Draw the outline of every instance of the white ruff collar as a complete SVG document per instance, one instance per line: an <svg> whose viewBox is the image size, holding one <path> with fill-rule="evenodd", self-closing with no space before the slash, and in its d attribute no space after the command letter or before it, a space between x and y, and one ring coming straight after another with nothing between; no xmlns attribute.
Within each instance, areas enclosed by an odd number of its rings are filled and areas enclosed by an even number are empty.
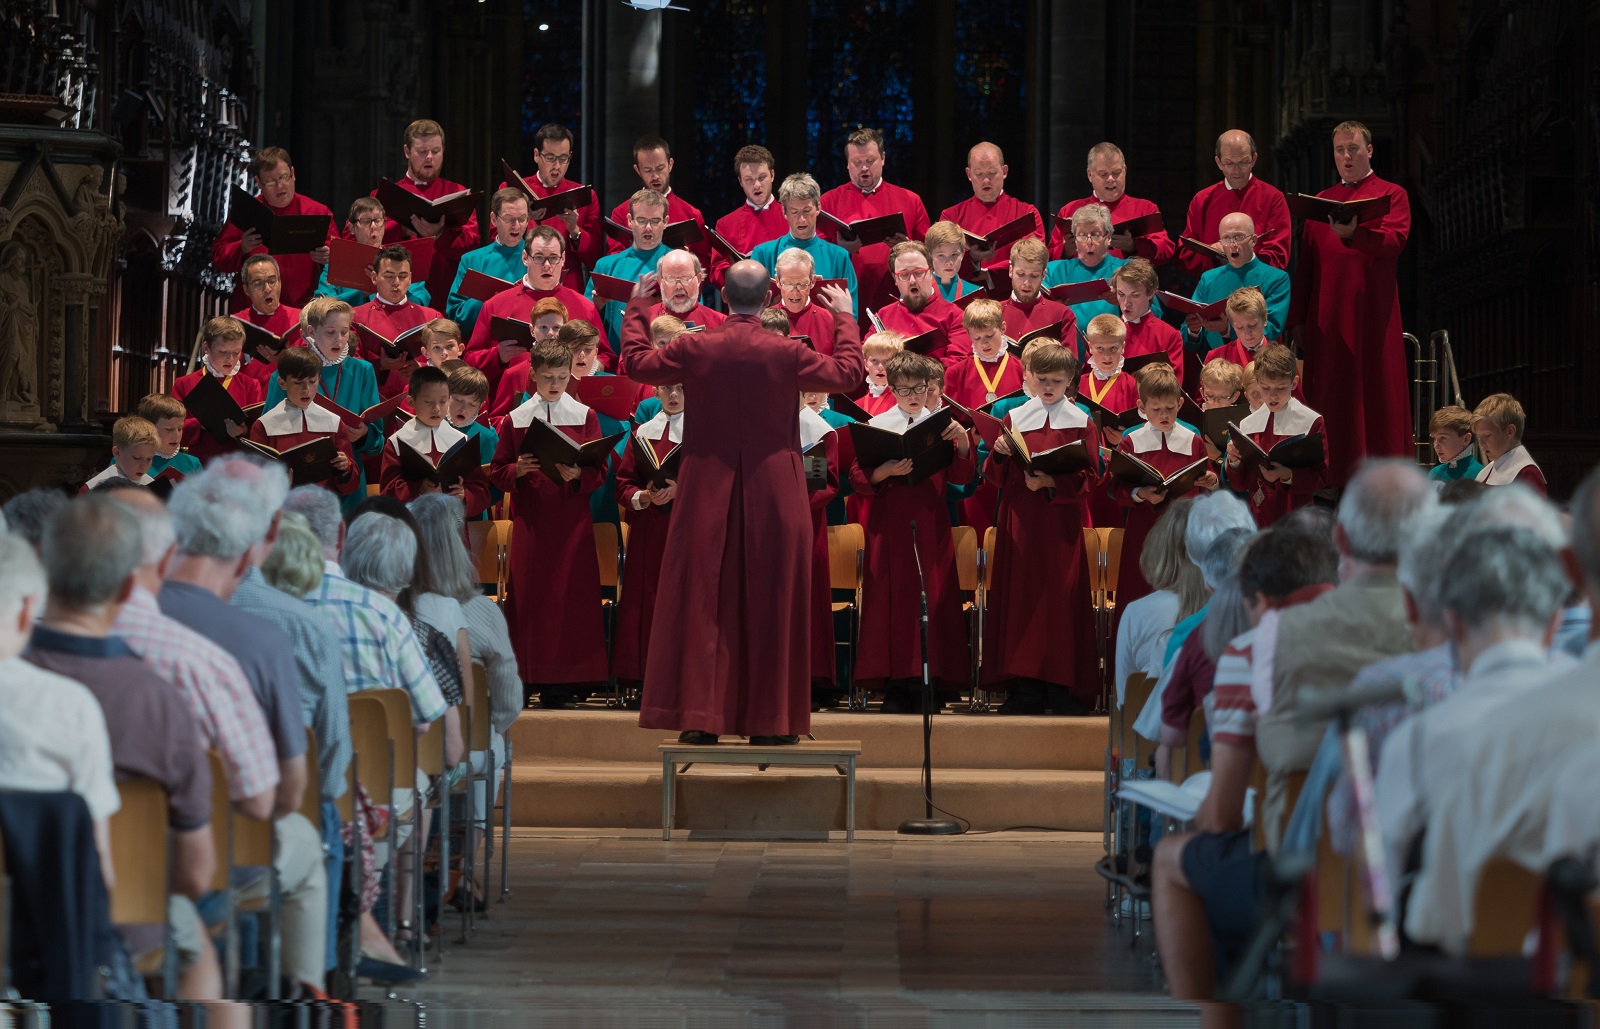
<svg viewBox="0 0 1600 1029"><path fill-rule="evenodd" d="M85 483L85 488L91 490L100 483L109 479L124 476L117 464L113 462L109 467L96 475ZM156 480L146 473L141 475L137 481L139 485L149 485Z"/></svg>
<svg viewBox="0 0 1600 1029"><path fill-rule="evenodd" d="M1134 453L1139 454L1162 450L1183 456L1191 455L1196 434L1180 423L1175 423L1173 429L1165 433L1156 430L1147 422L1128 434L1127 438L1131 440Z"/></svg>
<svg viewBox="0 0 1600 1029"><path fill-rule="evenodd" d="M1089 417L1068 398L1064 397L1053 405L1047 405L1035 396L1009 413L1012 428L1019 432L1026 432L1048 427L1054 429L1072 429L1086 427L1089 423Z"/></svg>
<svg viewBox="0 0 1600 1029"><path fill-rule="evenodd" d="M1519 445L1486 466L1476 476L1477 481L1493 486L1509 485L1515 481L1517 475L1525 468L1536 467L1536 463L1523 445Z"/></svg>
<svg viewBox="0 0 1600 1029"><path fill-rule="evenodd" d="M302 433L332 433L338 431L341 425L339 416L313 402L304 410L294 407L286 398L259 419L263 429L271 437Z"/></svg>
<svg viewBox="0 0 1600 1029"><path fill-rule="evenodd" d="M1319 415L1292 396L1273 421L1274 436L1283 437L1299 435L1309 432ZM1272 412L1264 404L1239 424L1248 433L1265 431L1268 417Z"/></svg>
<svg viewBox="0 0 1600 1029"><path fill-rule="evenodd" d="M887 382L881 385L872 383L869 379L866 384L870 395L875 398L881 397L888 388Z"/></svg>
<svg viewBox="0 0 1600 1029"><path fill-rule="evenodd" d="M438 426L431 428L422 424L414 417L393 433L392 438L396 444L395 453L399 453L398 444L403 442L424 456L429 456L431 451L437 450L440 455L447 453L467 436L444 419Z"/></svg>
<svg viewBox="0 0 1600 1029"><path fill-rule="evenodd" d="M1116 369L1108 373L1102 372L1099 367L1091 362L1090 366L1091 372L1096 380L1103 382L1108 381L1120 374L1125 363L1125 359L1120 359Z"/></svg>
<svg viewBox="0 0 1600 1029"><path fill-rule="evenodd" d="M873 417L868 424L875 427L902 434L915 425L929 418L934 412L926 407L915 416L909 416L897 406L892 408Z"/></svg>
<svg viewBox="0 0 1600 1029"><path fill-rule="evenodd" d="M564 392L556 402L547 402L535 392L529 399L512 411L509 417L512 425L518 428L526 428L536 418L552 426L573 425L585 425L590 411L588 407Z"/></svg>
<svg viewBox="0 0 1600 1029"><path fill-rule="evenodd" d="M635 434L641 439L655 441L662 439L664 434L670 443L678 444L682 442L683 420L684 411L670 416L664 411L660 411L651 419L638 427Z"/></svg>
<svg viewBox="0 0 1600 1029"><path fill-rule="evenodd" d="M208 355L202 353L201 358L202 364L208 373L214 377L225 380L233 376L238 374L242 365L233 372L226 375L215 370L210 363Z"/></svg>
<svg viewBox="0 0 1600 1029"><path fill-rule="evenodd" d="M815 444L834 429L821 415L807 406L801 406L799 413L800 445L802 451L808 450Z"/></svg>

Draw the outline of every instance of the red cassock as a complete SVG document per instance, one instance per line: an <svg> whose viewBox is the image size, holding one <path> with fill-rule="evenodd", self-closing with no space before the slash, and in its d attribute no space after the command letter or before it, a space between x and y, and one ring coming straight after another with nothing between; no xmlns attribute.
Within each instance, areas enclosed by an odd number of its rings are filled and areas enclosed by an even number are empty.
<svg viewBox="0 0 1600 1029"><path fill-rule="evenodd" d="M993 202L985 203L974 195L944 210L938 220L954 222L966 231L982 236L1027 214L1033 215L1034 228L1028 235L1043 240L1045 236L1042 222L1035 207L1002 192ZM984 267L1007 267L1012 244L1008 243L998 248L994 256ZM962 267L973 272L977 271L969 254Z"/></svg>
<svg viewBox="0 0 1600 1029"><path fill-rule="evenodd" d="M1311 504L1313 494L1326 486L1327 466L1325 462L1322 467L1296 469L1289 483L1269 482L1259 476L1254 468L1224 466L1229 485L1244 496L1259 528L1267 528L1291 510ZM1264 404L1238 425L1265 451L1285 438L1313 433L1324 433L1323 451L1326 456L1329 447L1323 416L1292 397L1281 411L1274 413Z"/></svg>
<svg viewBox="0 0 1600 1029"><path fill-rule="evenodd" d="M1119 371L1106 381L1096 378L1092 369L1080 377L1078 395L1095 401L1113 412L1120 413L1136 409L1139 400L1137 381L1133 376ZM1123 520L1121 508L1103 491L1096 490L1086 504L1089 520L1084 524L1099 527L1121 526ZM1111 441L1102 436L1099 444L1103 447L1111 446Z"/></svg>
<svg viewBox="0 0 1600 1029"><path fill-rule="evenodd" d="M1478 471L1477 480L1489 486L1499 486L1519 482L1542 496L1548 496L1547 484L1541 470L1524 446L1517 446Z"/></svg>
<svg viewBox="0 0 1600 1029"><path fill-rule="evenodd" d="M352 495L361 483L359 468L349 440L337 415L315 404L303 409L295 407L285 399L251 425L248 437L255 442L282 451L326 437L334 440L338 450L350 461L350 468L344 476L334 476L315 484L344 496Z"/></svg>
<svg viewBox="0 0 1600 1029"><path fill-rule="evenodd" d="M467 436L445 420L431 429L412 418L392 434L383 447L380 476L381 492L408 504L421 495L416 482L402 477L398 448L403 443L435 463ZM490 490L488 476L481 467L462 479L465 518L470 521L476 518L490 505Z"/></svg>
<svg viewBox="0 0 1600 1029"><path fill-rule="evenodd" d="M801 407L799 415L801 452L820 442L827 465L826 485L818 489L808 489L812 524L811 583L811 676L814 683L832 685L835 679L836 664L827 518L827 507L838 494L840 487L840 433L818 414L807 407Z"/></svg>
<svg viewBox="0 0 1600 1029"><path fill-rule="evenodd" d="M232 316L280 336L298 325L301 308L280 305L271 315L262 315L251 306L235 312ZM261 384L264 393L268 380L276 369L276 362L265 362L249 358L241 370L242 374L257 379ZM291 345L304 345L300 340Z"/></svg>
<svg viewBox="0 0 1600 1029"><path fill-rule="evenodd" d="M766 331L753 316L732 316L721 328L681 336L661 349L652 349L648 331L649 300L640 298L629 304L623 326L624 358L632 378L653 385L684 383L688 396L716 397L715 412L686 424L680 483L684 490L673 517L661 573L661 594L675 601L657 610L647 665L640 725L650 728L761 735L803 734L810 725L810 576L814 534L806 503L796 408L800 391L837 392L861 380L863 373L857 330L848 315L835 315L836 352L828 357Z"/></svg>
<svg viewBox="0 0 1600 1029"><path fill-rule="evenodd" d="M1224 179L1197 192L1189 204L1183 235L1211 245L1219 243L1221 218L1234 213L1245 213L1251 217L1257 238L1254 251L1264 262L1282 270L1288 270L1290 245L1291 221L1283 192L1253 176L1241 190L1230 189ZM1177 252L1177 260L1181 267L1195 277L1217 266L1213 260L1181 248Z"/></svg>
<svg viewBox="0 0 1600 1029"><path fill-rule="evenodd" d="M980 406L1021 389L1023 382L1021 360L1003 348L995 361L984 361L975 354L948 368L944 394L964 407L971 408Z"/></svg>
<svg viewBox="0 0 1600 1029"><path fill-rule="evenodd" d="M598 195L591 190L589 202L576 211L579 238L575 246L569 236L565 217L556 214L540 220L535 224L553 226L563 235L567 248L561 284L581 296L588 269L592 269L596 261L607 253L607 238L604 232ZM536 196L543 198L582 185L564 177L554 188L546 188L536 176L525 176L524 181ZM537 210L537 204L530 206L530 214ZM570 317L583 317L572 313Z"/></svg>
<svg viewBox="0 0 1600 1029"><path fill-rule="evenodd" d="M399 304L389 304L375 297L371 301L355 308L352 315L352 323L364 325L391 341L408 330L443 316L435 309L406 300ZM396 367L387 370L382 367L385 361L392 363L383 347L369 342L358 334L358 356L372 364L379 377L379 391L382 398L387 399L406 392L409 387L409 376L418 364L410 359L401 360Z"/></svg>
<svg viewBox="0 0 1600 1029"><path fill-rule="evenodd" d="M1080 208L1092 204L1099 204L1109 209L1114 223L1158 212L1158 207L1152 202L1125 194L1112 203L1107 203L1092 195L1069 202L1058 211L1057 217L1070 221L1071 215ZM1176 248L1165 228L1153 234L1135 238L1136 252L1131 255L1116 248L1108 248L1111 255L1124 258L1143 257L1159 266L1173 258ZM1076 254L1075 241L1066 240L1059 224L1053 224L1050 236L1049 253L1053 261Z"/></svg>
<svg viewBox="0 0 1600 1029"><path fill-rule="evenodd" d="M780 305L775 308L783 310L789 321L789 335L806 335L810 340L814 349L827 356L833 352L834 342L834 324L832 312L812 302L808 302L807 306L796 315Z"/></svg>
<svg viewBox="0 0 1600 1029"><path fill-rule="evenodd" d="M300 307L310 300L320 279L323 266L313 262L308 254L273 255L279 266L281 285L281 303ZM243 232L230 222L225 225L212 246L212 265L219 272L237 275L232 300L237 307L249 306L250 301L244 292L242 277L238 277L244 258L259 252L266 252L266 246L259 246L247 253L242 246ZM285 207L272 209L275 215L327 215L330 219L328 236L334 235L332 213L327 206L296 193Z"/></svg>
<svg viewBox="0 0 1600 1029"><path fill-rule="evenodd" d="M1175 496L1170 495L1161 504L1152 504L1132 497L1133 488L1122 480L1106 475L1106 493L1125 509L1125 521L1116 597L1118 612L1126 608L1127 604L1150 593L1150 587L1140 568L1139 556L1151 529ZM1207 457L1204 440L1199 434L1179 423L1163 434L1146 423L1125 434L1117 449L1152 465L1165 477Z"/></svg>
<svg viewBox="0 0 1600 1029"><path fill-rule="evenodd" d="M510 289L501 292L484 302L462 357L469 364L484 372L492 387L499 382L506 367L500 363L497 340L492 339L491 328L495 316L527 322L537 301L547 298L557 299L566 308L569 320L579 319L587 321L600 331L599 350L602 366L609 370L616 362L607 345L600 315L591 302L581 294L563 284L552 290L535 290L523 280Z"/></svg>
<svg viewBox="0 0 1600 1029"><path fill-rule="evenodd" d="M593 411L566 394L552 404L536 396L512 411L503 424L489 474L492 484L513 498L512 540L509 554L506 617L520 674L525 684L596 683L608 679L598 567L589 497L604 482L605 468L585 468L578 479L557 486L540 470L516 477L516 464L529 424L537 417L581 444L600 437L599 422Z"/></svg>
<svg viewBox="0 0 1600 1029"><path fill-rule="evenodd" d="M676 500L659 506L648 503L641 509L634 508L634 497L651 487L651 472L638 457L633 441L624 448L617 475L617 495L629 532L622 592L613 638L612 675L620 681L638 684L644 680L649 646L669 528ZM635 430L635 439L651 448L658 461L666 458L682 441L682 414L670 417L663 412Z"/></svg>
<svg viewBox="0 0 1600 1029"><path fill-rule="evenodd" d="M1125 320L1126 332L1124 358L1132 358L1151 353L1164 352L1168 356L1178 381L1183 383L1184 359L1183 334L1153 314L1147 314L1135 322Z"/></svg>
<svg viewBox="0 0 1600 1029"><path fill-rule="evenodd" d="M926 355L942 362L947 369L969 357L972 352L970 338L962 320L962 309L936 295L920 311L914 312L900 300L878 309L877 314L886 329L901 332L909 338L934 329L942 332L947 343L928 351Z"/></svg>
<svg viewBox="0 0 1600 1029"><path fill-rule="evenodd" d="M1214 348L1205 355L1205 364L1217 359L1225 359L1244 368L1254 361L1255 357L1261 346L1267 345L1270 341L1263 341L1255 351L1248 349L1235 339L1230 341L1219 347Z"/></svg>
<svg viewBox="0 0 1600 1029"><path fill-rule="evenodd" d="M1288 319L1304 357L1304 392L1310 406L1330 414L1328 482L1338 486L1346 482L1357 464L1367 456L1411 456L1413 444L1407 357L1396 278L1398 258L1409 236L1411 221L1407 191L1372 174L1355 186L1335 185L1318 196L1344 201L1388 193L1392 208L1383 218L1359 225L1350 241L1341 240L1327 223L1307 221L1303 227Z"/></svg>
<svg viewBox="0 0 1600 1029"><path fill-rule="evenodd" d="M459 225L445 223L434 239L434 255L425 281L431 302L444 304L456 276L461 255L480 245L480 235L477 215L475 211ZM467 186L437 177L424 185L404 173L396 182L399 187L427 199L433 200L466 190ZM417 236L409 223L403 226L390 215L385 222L384 244L391 244Z"/></svg>
<svg viewBox="0 0 1600 1029"><path fill-rule="evenodd" d="M1054 490L1029 490L1024 475L1007 459L991 456L985 465L985 478L1001 489L983 653L982 681L986 689L1009 691L1012 679L1027 678L1064 686L1074 698L1092 703L1098 692L1098 648L1088 588L1083 538L1084 502L1100 479L1092 470L1054 478ZM1094 425L1069 398L1057 402L1052 409L1036 398L1007 413L1006 419L1033 452L1093 439Z"/></svg>
<svg viewBox="0 0 1600 1029"><path fill-rule="evenodd" d="M865 193L851 181L822 194L820 207L846 223L899 212L903 215L909 239L922 240L930 223L923 200L912 191L881 180L873 192ZM870 324L866 313L895 301L898 296L888 264L889 246L885 241L861 247L851 256L858 282L858 323L864 330ZM818 221L817 234L830 242L838 243L838 233L831 223Z"/></svg>
<svg viewBox="0 0 1600 1029"><path fill-rule="evenodd" d="M1076 347L1077 325L1075 316L1069 307L1045 296L1041 293L1031 302L1019 301L1014 294L1001 304L1004 318L1004 334L1013 339L1020 339L1022 335L1032 330L1059 322L1062 326L1058 339L1067 345Z"/></svg>
<svg viewBox="0 0 1600 1029"><path fill-rule="evenodd" d="M869 386L866 391L856 402L868 416L875 416L892 409L897 405L894 394L886 387L881 393L874 394Z"/></svg>
<svg viewBox="0 0 1600 1029"><path fill-rule="evenodd" d="M185 417L182 439L183 446L204 464L213 457L239 449L236 444L223 444L201 427L199 420L191 415ZM247 408L264 400L264 385L255 378L239 373L223 379L223 386L239 405ZM181 402L209 371L202 367L175 380L172 389L172 395Z"/></svg>
<svg viewBox="0 0 1600 1029"><path fill-rule="evenodd" d="M717 220L715 227L717 232L742 254L748 255L759 244L781 237L790 230L781 206L774 197L770 197L767 205L759 210L746 201L733 211ZM720 289L724 283L724 275L730 264L729 260L713 248L708 280L713 287Z"/></svg>
<svg viewBox="0 0 1600 1029"><path fill-rule="evenodd" d="M922 681L919 584L916 561L920 558L927 596L929 677L935 689L948 692L966 688L970 679L970 657L945 492L946 482L967 483L974 477L974 444L965 456L957 453L949 468L913 486L896 479L875 485L870 482L870 471L856 462L848 472L856 495L869 498L865 516L865 569L855 681L868 690L882 689L900 680ZM907 418L898 407L872 419L870 424L893 431L906 432ZM916 554L913 553L911 522L916 522Z"/></svg>
<svg viewBox="0 0 1600 1029"><path fill-rule="evenodd" d="M668 207L667 217L669 225L691 220L701 228L702 240L687 247L700 261L703 269L710 267L713 252L710 246L704 218L700 211L669 188L667 195ZM626 227L629 223L630 200L623 200L611 213L612 220ZM625 244L610 236L606 238L607 253L618 253L632 246L631 242Z"/></svg>

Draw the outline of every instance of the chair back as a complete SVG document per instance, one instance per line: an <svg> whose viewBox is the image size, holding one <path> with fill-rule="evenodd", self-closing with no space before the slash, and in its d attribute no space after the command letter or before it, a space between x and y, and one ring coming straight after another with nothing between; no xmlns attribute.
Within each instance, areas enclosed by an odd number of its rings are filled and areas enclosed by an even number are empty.
<svg viewBox="0 0 1600 1029"><path fill-rule="evenodd" d="M363 691L358 696L377 698L384 706L387 717L387 728L389 737L393 742L393 779L396 789L410 789L414 785L417 762L417 746L412 703L409 695L404 689L388 689Z"/></svg>
<svg viewBox="0 0 1600 1029"><path fill-rule="evenodd" d="M167 920L167 900L170 889L169 813L167 792L161 784L148 778L137 777L117 782L122 805L110 820L111 859L115 883L110 900L110 920L117 925L164 924ZM4 955L0 952L0 968L5 968ZM0 849L0 865L3 865L3 849Z"/></svg>
<svg viewBox="0 0 1600 1029"><path fill-rule="evenodd" d="M862 584L864 544L864 531L861 525L854 523L827 527L830 582L830 589L857 590Z"/></svg>
<svg viewBox="0 0 1600 1029"><path fill-rule="evenodd" d="M1087 568L1087 583L1090 593L1091 605L1097 609L1102 605L1105 582L1103 530L1086 526L1082 531L1084 542L1084 551Z"/></svg>
<svg viewBox="0 0 1600 1029"><path fill-rule="evenodd" d="M494 596L498 597L503 580L502 557L500 547L500 522L479 520L467 523L468 549L477 570L479 586L492 588Z"/></svg>
<svg viewBox="0 0 1600 1029"><path fill-rule="evenodd" d="M981 580L985 593L990 589L992 580L997 531L993 525L986 529L983 542L983 555L982 564L983 570Z"/></svg>
<svg viewBox="0 0 1600 1029"><path fill-rule="evenodd" d="M471 720L468 744L468 750L472 752L483 752L491 749L492 728L490 714L490 703L486 669L482 664L474 662L472 666L472 681L470 687L470 710Z"/></svg>
<svg viewBox="0 0 1600 1029"><path fill-rule="evenodd" d="M1195 774L1204 769L1205 765L1201 757L1201 742L1206 730L1206 721L1203 705L1192 712L1188 728L1188 736L1186 746L1186 776Z"/></svg>
<svg viewBox="0 0 1600 1029"><path fill-rule="evenodd" d="M428 730L417 738L417 767L424 775L435 776L443 774L444 766L443 748L445 737L445 718L441 717L430 723Z"/></svg>
<svg viewBox="0 0 1600 1029"><path fill-rule="evenodd" d="M373 695L376 691L352 694L349 699L349 716L353 749L362 759L359 771L361 782L374 804L388 805L394 787L395 761L391 758L395 751L390 730L388 714L382 700Z"/></svg>
<svg viewBox="0 0 1600 1029"><path fill-rule="evenodd" d="M976 593L979 587L979 572L978 551L976 530L969 526L953 526L952 531L959 587L963 593Z"/></svg>
<svg viewBox="0 0 1600 1029"><path fill-rule="evenodd" d="M602 588L614 588L618 586L621 563L621 549L618 525L607 522L598 522L593 525L594 538L599 566L600 584Z"/></svg>
<svg viewBox="0 0 1600 1029"><path fill-rule="evenodd" d="M1494 858L1487 862L1480 872L1474 895L1471 932L1467 949L1468 957L1517 956L1522 954L1524 941L1538 923L1543 880L1540 875L1504 858Z"/></svg>
<svg viewBox="0 0 1600 1029"><path fill-rule="evenodd" d="M1098 531L1104 534L1104 551L1102 592L1104 599L1103 603L1106 608L1114 608L1116 604L1116 593L1121 561L1122 546L1125 530L1121 528L1106 528Z"/></svg>
<svg viewBox="0 0 1600 1029"><path fill-rule="evenodd" d="M212 786L211 827L215 852L215 869L210 886L212 891L228 889L230 884L230 870L232 863L232 824L234 815L230 799L226 767L220 755L215 750L208 750L207 754Z"/></svg>

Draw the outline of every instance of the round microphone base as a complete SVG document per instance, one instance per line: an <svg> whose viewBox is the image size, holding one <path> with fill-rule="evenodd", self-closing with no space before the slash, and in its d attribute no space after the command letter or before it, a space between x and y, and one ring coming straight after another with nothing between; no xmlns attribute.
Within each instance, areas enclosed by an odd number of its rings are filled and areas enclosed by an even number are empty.
<svg viewBox="0 0 1600 1029"><path fill-rule="evenodd" d="M898 828L897 833L904 835L936 836L961 834L963 831L955 821L947 819L912 819L902 822Z"/></svg>

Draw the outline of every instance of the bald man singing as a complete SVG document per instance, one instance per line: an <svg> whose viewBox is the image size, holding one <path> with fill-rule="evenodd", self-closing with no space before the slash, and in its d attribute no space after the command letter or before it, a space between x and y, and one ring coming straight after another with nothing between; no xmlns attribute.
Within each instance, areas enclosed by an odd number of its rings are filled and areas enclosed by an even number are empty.
<svg viewBox="0 0 1600 1029"><path fill-rule="evenodd" d="M1258 156L1255 142L1249 133L1239 129L1230 129L1219 136L1215 145L1215 162L1224 179L1199 191L1190 202L1183 235L1215 247L1221 238L1221 221L1227 214L1244 213L1250 217L1256 238L1254 250L1258 258L1272 267L1286 270L1289 262L1291 224L1285 197L1280 190L1254 177L1253 170ZM1193 275L1200 275L1218 265L1214 259L1200 255L1180 246L1176 255L1182 267Z"/></svg>

